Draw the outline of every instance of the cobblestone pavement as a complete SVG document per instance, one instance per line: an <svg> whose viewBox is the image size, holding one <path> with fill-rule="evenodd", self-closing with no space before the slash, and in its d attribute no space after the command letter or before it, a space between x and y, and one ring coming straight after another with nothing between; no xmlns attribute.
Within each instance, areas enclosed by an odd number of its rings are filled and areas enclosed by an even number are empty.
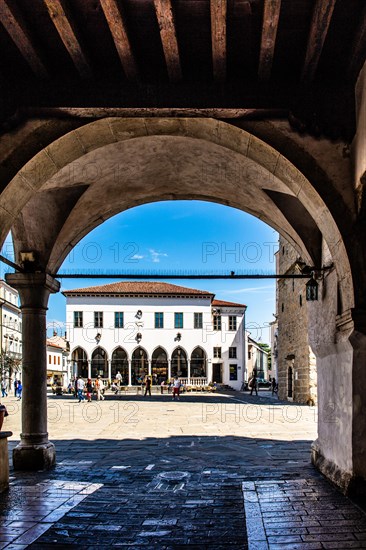
<svg viewBox="0 0 366 550"><path fill-rule="evenodd" d="M50 439L57 445L57 467L51 471L32 473L11 472L11 490L0 497L0 548L66 548L77 545L82 548L121 546L135 549L206 548L277 549L366 548L366 520L363 512L339 493L313 469L310 463L310 445L316 436L316 409L279 402L263 390L258 398L237 392L219 395L182 395L180 402L172 402L171 396L107 396L106 401L79 404L71 396L49 397L48 406ZM10 442L11 448L16 444L20 430L19 402L7 397L6 403L10 414L3 428L15 432Z"/></svg>

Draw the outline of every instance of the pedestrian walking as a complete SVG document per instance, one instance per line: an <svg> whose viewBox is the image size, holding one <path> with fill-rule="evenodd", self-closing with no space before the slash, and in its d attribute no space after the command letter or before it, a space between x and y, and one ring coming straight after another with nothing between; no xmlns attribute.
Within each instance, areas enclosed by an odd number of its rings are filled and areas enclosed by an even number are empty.
<svg viewBox="0 0 366 550"><path fill-rule="evenodd" d="M93 388L92 382L90 378L89 377L86 384L87 400L89 402L93 401L92 400L92 396Z"/></svg>
<svg viewBox="0 0 366 550"><path fill-rule="evenodd" d="M95 387L97 394L97 400L104 400L103 390L104 388L104 384L99 374L95 382Z"/></svg>
<svg viewBox="0 0 366 550"><path fill-rule="evenodd" d="M84 394L85 383L83 379L82 379L80 375L77 380L77 393L78 395L79 403L85 399Z"/></svg>
<svg viewBox="0 0 366 550"><path fill-rule="evenodd" d="M14 381L14 396L17 397L18 381L16 378Z"/></svg>
<svg viewBox="0 0 366 550"><path fill-rule="evenodd" d="M7 385L5 380L3 379L1 382L1 386L2 398L7 397L8 395L7 390L6 392L7 388Z"/></svg>
<svg viewBox="0 0 366 550"><path fill-rule="evenodd" d="M18 400L21 400L22 396L22 384L20 380L18 381L17 390Z"/></svg>
<svg viewBox="0 0 366 550"><path fill-rule="evenodd" d="M256 370L253 370L252 376L250 381L249 381L248 385L251 389L250 394L251 396L253 394L253 390L255 390L257 396L258 396L257 379L257 375Z"/></svg>
<svg viewBox="0 0 366 550"><path fill-rule="evenodd" d="M276 393L277 393L278 385L276 382L276 380L274 376L271 381L272 396L273 395Z"/></svg>
<svg viewBox="0 0 366 550"><path fill-rule="evenodd" d="M145 391L144 396L146 396L148 392L151 397L151 389L152 381L150 376L149 375L146 379Z"/></svg>
<svg viewBox="0 0 366 550"><path fill-rule="evenodd" d="M178 377L175 377L173 383L173 396L172 400L177 401L175 400L179 400L179 396L181 384L180 381Z"/></svg>

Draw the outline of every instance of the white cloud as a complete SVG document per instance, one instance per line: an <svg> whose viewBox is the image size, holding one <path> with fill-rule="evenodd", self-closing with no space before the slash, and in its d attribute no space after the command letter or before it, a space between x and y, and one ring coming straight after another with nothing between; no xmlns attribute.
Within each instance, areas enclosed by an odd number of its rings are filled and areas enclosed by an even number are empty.
<svg viewBox="0 0 366 550"><path fill-rule="evenodd" d="M169 254L157 252L153 249L149 249L149 251L151 255L152 262L157 263L159 263L161 257L167 257L168 255Z"/></svg>
<svg viewBox="0 0 366 550"><path fill-rule="evenodd" d="M139 260L145 258L143 257L145 256L136 254L132 256L131 259L132 260Z"/></svg>
<svg viewBox="0 0 366 550"><path fill-rule="evenodd" d="M251 287L232 290L223 290L219 291L222 293L231 294L238 294L259 293L263 293L274 292L275 290L275 284L271 285L265 285L257 287Z"/></svg>

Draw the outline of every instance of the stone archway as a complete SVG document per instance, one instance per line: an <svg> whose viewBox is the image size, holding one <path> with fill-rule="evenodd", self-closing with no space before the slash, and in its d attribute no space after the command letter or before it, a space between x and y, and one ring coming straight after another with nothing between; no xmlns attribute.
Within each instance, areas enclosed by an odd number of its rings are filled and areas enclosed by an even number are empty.
<svg viewBox="0 0 366 550"><path fill-rule="evenodd" d="M27 275L10 275L8 281L20 291L22 303L33 303L28 289L46 285L45 300L49 293L57 290L49 274L55 274L69 252L86 234L111 216L137 205L160 200L191 199L213 201L238 208L254 215L281 232L299 251L308 264L320 267L325 263L334 267L321 282L322 301L314 307L311 315L317 328L310 342L320 361L319 376L329 377L332 360L336 357L340 369L333 374L334 384L340 385L340 378L353 369L354 355L350 337L354 329L351 311L362 294L359 288L354 291L352 274L356 268L355 260L360 242L351 247L352 238L344 228L350 228L354 215L346 196L344 202L338 188L332 189L330 173L328 189L315 185L277 150L245 130L217 120L205 119L133 119L111 118L98 120L75 129L51 143L20 168L3 192L0 214L2 240L12 228L17 261L21 261L21 251L33 251L34 262L23 264L26 269L39 273ZM345 455L340 457L336 448L337 432L323 424L314 460L320 464L319 457L331 463L342 472L345 486L354 475L354 444L352 440ZM354 398L351 389L339 398L347 413L340 416L340 433L353 430L355 415L353 408ZM325 402L327 391L319 382L319 403ZM358 461L358 474L366 478L366 465ZM364 259L358 258L358 267ZM44 309L44 301L38 307Z"/></svg>
<svg viewBox="0 0 366 550"><path fill-rule="evenodd" d="M314 187L295 166L269 145L245 131L217 120L207 119L132 119L111 118L98 120L70 132L51 143L22 167L3 192L3 204L8 203L7 209L0 212L3 239L12 226L16 253L25 249L37 251L40 268L54 274L74 245L92 229L115 214L136 205L159 200L192 199L215 201L244 210L258 217L282 233L301 253L309 263L319 263L319 241L323 235L336 266L344 308L353 307L352 285L348 259L341 235L330 211ZM297 223L289 214L295 210L302 223ZM35 212L42 230L29 220L35 220Z"/></svg>

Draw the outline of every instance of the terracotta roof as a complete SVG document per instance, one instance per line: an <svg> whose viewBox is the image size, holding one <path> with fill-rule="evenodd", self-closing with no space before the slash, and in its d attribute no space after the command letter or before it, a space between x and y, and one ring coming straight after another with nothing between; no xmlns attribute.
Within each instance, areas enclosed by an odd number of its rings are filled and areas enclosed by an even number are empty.
<svg viewBox="0 0 366 550"><path fill-rule="evenodd" d="M231 307L235 307L246 308L247 306L243 304L240 304L226 301L218 300L213 300L212 302L212 306L215 307L226 307L224 306Z"/></svg>
<svg viewBox="0 0 366 550"><path fill-rule="evenodd" d="M66 296L70 296L80 294L87 294L91 295L104 294L110 294L129 295L134 294L139 295L144 294L149 295L153 294L160 295L191 295L214 296L211 292L184 287L168 283L142 281L144 282L119 282L98 286L76 289L69 290L62 292Z"/></svg>
<svg viewBox="0 0 366 550"><path fill-rule="evenodd" d="M56 348L60 349L64 349L63 347L53 342L48 339L47 340L47 346Z"/></svg>
<svg viewBox="0 0 366 550"><path fill-rule="evenodd" d="M60 336L56 335L48 338L47 339L47 345L50 346L58 348L63 349L63 350L67 348L68 344L66 339Z"/></svg>

